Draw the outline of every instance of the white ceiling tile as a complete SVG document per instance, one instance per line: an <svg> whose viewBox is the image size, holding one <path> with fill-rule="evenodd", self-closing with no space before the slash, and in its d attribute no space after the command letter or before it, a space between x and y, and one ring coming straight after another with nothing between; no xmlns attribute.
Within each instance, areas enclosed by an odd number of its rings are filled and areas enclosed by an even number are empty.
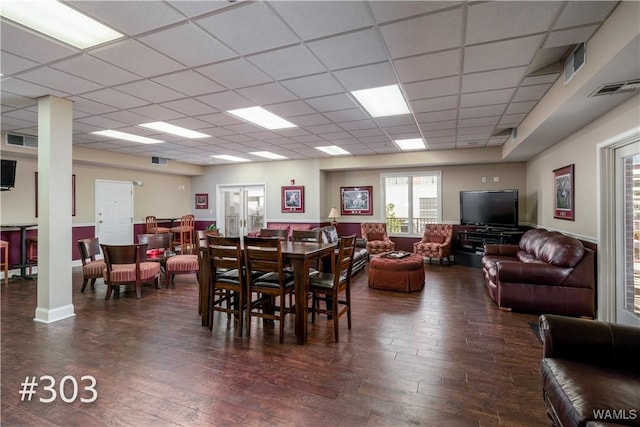
<svg viewBox="0 0 640 427"><path fill-rule="evenodd" d="M612 10L620 3L616 1L568 1L559 18L555 24L554 29L563 28L588 24L600 21L607 17Z"/></svg>
<svg viewBox="0 0 640 427"><path fill-rule="evenodd" d="M149 80L144 80L142 81L125 84L115 87L114 89L137 97L153 103L159 103L177 99L184 98L184 94L178 92Z"/></svg>
<svg viewBox="0 0 640 427"><path fill-rule="evenodd" d="M483 117L465 119L461 119L457 122L460 128L470 127L485 126L490 126L495 127L500 119L500 116L491 116L487 117Z"/></svg>
<svg viewBox="0 0 640 427"><path fill-rule="evenodd" d="M409 100L437 97L458 93L460 84L460 77L456 76L454 77L450 77L404 84L403 87Z"/></svg>
<svg viewBox="0 0 640 427"><path fill-rule="evenodd" d="M68 3L75 8L96 19L102 23L112 28L129 35L140 34L156 28L175 23L185 19L181 14L165 3L159 2L135 1L69 1ZM144 20L139 18L144 16Z"/></svg>
<svg viewBox="0 0 640 427"><path fill-rule="evenodd" d="M383 37L392 58L396 58L454 48L462 46L462 33L459 28L462 23L462 9L458 8L443 12L381 26Z"/></svg>
<svg viewBox="0 0 640 427"><path fill-rule="evenodd" d="M300 115L295 117L295 121L297 126L303 127L317 125L327 124L331 123L324 115L318 114L309 114L307 115Z"/></svg>
<svg viewBox="0 0 640 427"><path fill-rule="evenodd" d="M139 76L101 60L88 55L80 55L52 64L51 67L79 77L87 78L91 81L95 82L104 86L111 86L128 82L139 79Z"/></svg>
<svg viewBox="0 0 640 427"><path fill-rule="evenodd" d="M446 96L442 97L417 100L411 102L413 109L414 113L421 113L441 110L445 110L457 108L458 104L458 95L453 95L451 96Z"/></svg>
<svg viewBox="0 0 640 427"><path fill-rule="evenodd" d="M339 124L341 127L350 133L354 136L359 138L363 137L372 136L379 136L384 135L383 131L376 126L372 121L368 121L364 120L366 121L347 122Z"/></svg>
<svg viewBox="0 0 640 427"><path fill-rule="evenodd" d="M465 73L504 68L511 66L528 65L531 61L540 45L543 35L534 36L473 46L465 48L465 52L463 69Z"/></svg>
<svg viewBox="0 0 640 427"><path fill-rule="evenodd" d="M538 101L528 101L526 102L514 102L510 103L505 113L506 114L529 113L533 108Z"/></svg>
<svg viewBox="0 0 640 427"><path fill-rule="evenodd" d="M561 30L555 31L550 34L545 41L543 47L545 48L549 48L561 46L570 46L588 41L600 25L591 25L589 26Z"/></svg>
<svg viewBox="0 0 640 427"><path fill-rule="evenodd" d="M429 123L421 121L419 123L420 127L423 131L427 131L431 132L433 131L447 129L451 129L455 132L456 124L457 124L456 120L447 120L443 121L438 121ZM431 113L425 113L428 114L433 114Z"/></svg>
<svg viewBox="0 0 640 427"><path fill-rule="evenodd" d="M280 83L301 98L306 98L327 95L344 92L343 87L338 83L334 77L327 73L281 81Z"/></svg>
<svg viewBox="0 0 640 427"><path fill-rule="evenodd" d="M43 67L21 73L21 79L43 86L52 88L56 88L70 94L77 94L91 91L102 88L102 86L84 79L70 75L64 72L48 67Z"/></svg>
<svg viewBox="0 0 640 427"><path fill-rule="evenodd" d="M323 112L341 110L350 109L356 107L357 105L350 97L345 94L336 94L332 95L307 99L305 101L319 112Z"/></svg>
<svg viewBox="0 0 640 427"><path fill-rule="evenodd" d="M194 116L214 113L218 111L209 105L192 98L178 100L165 102L160 105L165 107L176 111L185 116Z"/></svg>
<svg viewBox="0 0 640 427"><path fill-rule="evenodd" d="M542 85L525 86L521 87L517 90L516 94L513 99L513 102L524 101L539 100L547 91L551 86L551 84L540 84Z"/></svg>
<svg viewBox="0 0 640 427"><path fill-rule="evenodd" d="M234 109L249 107L253 106L250 101L231 91L224 91L226 92L221 92L198 97L197 99L221 111L226 111Z"/></svg>
<svg viewBox="0 0 640 427"><path fill-rule="evenodd" d="M271 2L272 6L280 16L284 18L293 29L302 39L307 40L362 28L373 25L373 20L365 1L325 2L289 2Z"/></svg>
<svg viewBox="0 0 640 427"><path fill-rule="evenodd" d="M306 126L305 129L306 130L314 134L322 135L323 134L341 132L343 131L340 127L332 123L330 124L321 125L313 126Z"/></svg>
<svg viewBox="0 0 640 427"><path fill-rule="evenodd" d="M394 60L394 64L400 78L400 81L404 83L437 78L446 76L457 75L460 73L461 61L461 49L454 49L447 51L401 59Z"/></svg>
<svg viewBox="0 0 640 427"><path fill-rule="evenodd" d="M383 1L377 1L369 2L377 22L381 23L417 15L429 13L443 9L461 5L461 1L404 1L400 0L387 2Z"/></svg>
<svg viewBox="0 0 640 427"><path fill-rule="evenodd" d="M198 115L198 118L214 125L219 126L224 126L236 124L245 123L232 115L225 113L221 112L219 113L210 114L202 115Z"/></svg>
<svg viewBox="0 0 640 427"><path fill-rule="evenodd" d="M388 58L382 43L376 31L372 29L368 29L310 42L307 44L310 48L324 64L331 69L337 69L356 66L387 60Z"/></svg>
<svg viewBox="0 0 640 427"><path fill-rule="evenodd" d="M522 114L505 114L502 118L499 124L499 125L510 124L514 124L512 123L518 124L522 122L526 116L528 114L524 113L520 113Z"/></svg>
<svg viewBox="0 0 640 427"><path fill-rule="evenodd" d="M347 90L351 91L370 88L390 85L398 82L391 64L387 61L379 63L361 66L342 70L334 71L333 74L342 84Z"/></svg>
<svg viewBox="0 0 640 427"><path fill-rule="evenodd" d="M468 136L470 135L488 138L495 127L493 126L475 126L473 127L465 127L458 129L458 136Z"/></svg>
<svg viewBox="0 0 640 427"><path fill-rule="evenodd" d="M247 60L251 62L264 72L276 79L285 79L323 72L326 71L325 67L317 60L305 46L301 45L296 45L271 51L264 53L258 54L247 57Z"/></svg>
<svg viewBox="0 0 640 427"><path fill-rule="evenodd" d="M187 66L193 67L235 57L235 53L199 27L194 26L189 23L188 23L145 36L140 39L145 44L164 54L169 56Z"/></svg>
<svg viewBox="0 0 640 427"><path fill-rule="evenodd" d="M203 131L211 126L210 124L204 121L198 119L194 117L183 117L185 118L174 119L169 121L169 123L178 126L193 130ZM183 139L183 137L179 137L177 138Z"/></svg>
<svg viewBox="0 0 640 427"><path fill-rule="evenodd" d="M487 106L464 108L460 108L460 118L470 118L490 116L500 115L504 112L506 105L490 105L492 106Z"/></svg>
<svg viewBox="0 0 640 427"><path fill-rule="evenodd" d="M18 94L26 97L37 98L48 95L54 95L62 97L70 96L69 94L59 90L55 90L36 84L15 78L11 77L2 79L2 91L14 94Z"/></svg>
<svg viewBox="0 0 640 427"><path fill-rule="evenodd" d="M423 113L416 113L415 115L416 119L421 125L425 123L438 122L456 120L458 114L457 110L446 110L442 111L439 111Z"/></svg>
<svg viewBox="0 0 640 427"><path fill-rule="evenodd" d="M198 95L204 93L211 93L224 90L224 87L201 75L191 70L186 70L154 78L152 80L157 83L186 95L191 96Z"/></svg>
<svg viewBox="0 0 640 427"><path fill-rule="evenodd" d="M7 107L14 108L24 108L36 104L37 106L37 100L35 99L20 95L13 94L8 92L3 91L0 95L0 101L2 105L2 112L4 112Z"/></svg>
<svg viewBox="0 0 640 427"><path fill-rule="evenodd" d="M103 103L81 97L69 97L74 103L73 107L74 111L79 111L91 114L103 114L115 111L117 108L113 106L107 105Z"/></svg>
<svg viewBox="0 0 640 427"><path fill-rule="evenodd" d="M470 107L495 104L503 104L508 103L515 91L515 89L502 89L498 90L461 94L460 107Z"/></svg>
<svg viewBox="0 0 640 427"><path fill-rule="evenodd" d="M106 89L99 90L84 94L82 96L101 103L122 109L126 109L138 107L148 104L149 102L141 99L113 89L108 88Z"/></svg>
<svg viewBox="0 0 640 427"><path fill-rule="evenodd" d="M490 2L468 5L468 24L466 36L466 44L472 44L515 37L542 32L549 29L562 4L561 2L537 2L517 1L511 2L506 1L502 2Z"/></svg>
<svg viewBox="0 0 640 427"><path fill-rule="evenodd" d="M128 126L129 124L108 118L104 116L93 116L91 117L86 117L76 120L80 123L84 123L86 125L90 125L95 127L95 130L114 129L120 129Z"/></svg>
<svg viewBox="0 0 640 427"><path fill-rule="evenodd" d="M317 113L317 111L312 108L306 103L303 101L291 101L275 104L271 104L266 108L273 113L286 118L291 118L291 122L296 116L307 115Z"/></svg>
<svg viewBox="0 0 640 427"><path fill-rule="evenodd" d="M101 117L103 117L114 120L129 125L135 125L149 122L149 118L145 116L128 111L124 110L116 111L110 113L102 114Z"/></svg>
<svg viewBox="0 0 640 427"><path fill-rule="evenodd" d="M62 59L77 54L79 50L47 37L40 37L34 32L29 31L10 21L3 19L0 26L0 37L2 50L32 61L42 64Z"/></svg>
<svg viewBox="0 0 640 427"><path fill-rule="evenodd" d="M198 68L195 70L226 87L232 89L264 83L271 81L272 79L253 65L244 59L237 59Z"/></svg>
<svg viewBox="0 0 640 427"><path fill-rule="evenodd" d="M540 84L547 83L552 83L556 81L560 74L559 72L554 74L548 74L536 76L525 77L522 83L523 86Z"/></svg>
<svg viewBox="0 0 640 427"><path fill-rule="evenodd" d="M294 100L297 97L277 83L269 83L265 84L246 88L237 89L238 93L257 105L265 105L273 103L277 103Z"/></svg>
<svg viewBox="0 0 640 427"><path fill-rule="evenodd" d="M406 125L411 124L415 124L413 116L409 114L394 116L384 117L379 117L374 119L374 122L379 126L383 128Z"/></svg>
<svg viewBox="0 0 640 427"><path fill-rule="evenodd" d="M168 108L163 107L159 105L150 105L131 109L129 110L141 115L154 119L149 121L165 121L177 118L182 116L182 114Z"/></svg>
<svg viewBox="0 0 640 427"><path fill-rule="evenodd" d="M91 51L91 54L121 68L132 72L141 76L148 77L155 76L179 70L183 67L181 64L132 39L128 39L121 42L108 45L104 47Z"/></svg>
<svg viewBox="0 0 640 427"><path fill-rule="evenodd" d="M299 42L299 39L283 21L263 2L253 2L230 10L194 21L240 54L245 55L261 51L280 47Z"/></svg>
<svg viewBox="0 0 640 427"><path fill-rule="evenodd" d="M405 138L412 138L419 137L419 130L416 124L409 124L411 125L395 126L388 126L383 129L390 135L395 136L403 134L409 135L410 134L415 134L412 136L408 136ZM396 139L401 139L400 137Z"/></svg>
<svg viewBox="0 0 640 427"><path fill-rule="evenodd" d="M349 122L363 120L367 119L369 117L361 109L357 108L350 109L337 111L327 112L323 114L332 121L336 123Z"/></svg>
<svg viewBox="0 0 640 427"><path fill-rule="evenodd" d="M226 8L238 7L237 6L239 2L211 1L197 1L173 0L167 2L182 12L186 16L190 18L198 16L206 13L215 11Z"/></svg>
<svg viewBox="0 0 640 427"><path fill-rule="evenodd" d="M0 72L5 76L21 71L23 71L33 67L39 65L37 62L26 59L12 54L3 50L0 53Z"/></svg>
<svg viewBox="0 0 640 427"><path fill-rule="evenodd" d="M519 67L501 70L497 70L489 72L485 72L469 74L463 74L462 79L462 92L476 92L486 90L499 89L504 88L517 87L519 83L522 79L526 71L526 67Z"/></svg>

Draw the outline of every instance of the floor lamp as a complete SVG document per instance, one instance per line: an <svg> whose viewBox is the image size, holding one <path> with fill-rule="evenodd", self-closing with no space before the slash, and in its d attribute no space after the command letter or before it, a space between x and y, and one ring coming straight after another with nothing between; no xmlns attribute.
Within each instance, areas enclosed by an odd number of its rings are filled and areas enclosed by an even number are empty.
<svg viewBox="0 0 640 427"><path fill-rule="evenodd" d="M337 224L336 217L339 216L339 213L335 207L332 207L329 214L328 213L328 217L332 219L331 224L332 225L337 228Z"/></svg>

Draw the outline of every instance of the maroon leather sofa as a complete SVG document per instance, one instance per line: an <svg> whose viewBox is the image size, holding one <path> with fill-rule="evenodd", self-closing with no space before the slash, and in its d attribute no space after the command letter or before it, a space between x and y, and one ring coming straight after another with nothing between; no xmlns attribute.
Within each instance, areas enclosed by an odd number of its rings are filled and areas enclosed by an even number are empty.
<svg viewBox="0 0 640 427"><path fill-rule="evenodd" d="M594 426L640 426L640 327L625 326L598 321L545 314L540 317L540 330L543 341L543 358L541 364L541 372L543 395L548 414L555 426L571 427Z"/></svg>
<svg viewBox="0 0 640 427"><path fill-rule="evenodd" d="M518 245L508 244L486 244L482 261L484 280L490 296L501 309L511 309L572 316L595 317L595 256L593 250L585 247L581 241L558 232L537 228L528 231L523 235Z"/></svg>

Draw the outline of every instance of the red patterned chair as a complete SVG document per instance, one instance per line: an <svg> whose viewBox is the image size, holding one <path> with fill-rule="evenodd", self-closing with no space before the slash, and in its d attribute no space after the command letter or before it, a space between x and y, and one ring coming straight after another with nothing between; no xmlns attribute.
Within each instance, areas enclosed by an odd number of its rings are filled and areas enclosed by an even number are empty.
<svg viewBox="0 0 640 427"><path fill-rule="evenodd" d="M385 223L361 223L361 232L362 238L366 240L366 248L369 255L378 254L395 250L395 243L389 239L387 232Z"/></svg>
<svg viewBox="0 0 640 427"><path fill-rule="evenodd" d="M443 259L447 259L447 265L451 265L452 261L451 256L453 225L449 224L427 224L425 228L424 234L420 242L414 243L414 253L420 254L424 257L429 257L429 263L431 263L431 258L438 258L440 261L440 265L443 265Z"/></svg>
<svg viewBox="0 0 640 427"><path fill-rule="evenodd" d="M109 299L113 290L121 285L135 284L136 298L141 298L141 287L143 283L155 283L157 289L159 287L160 263L146 261L147 244L119 245L108 245L100 244L106 264L103 274L104 283L108 286L105 299Z"/></svg>

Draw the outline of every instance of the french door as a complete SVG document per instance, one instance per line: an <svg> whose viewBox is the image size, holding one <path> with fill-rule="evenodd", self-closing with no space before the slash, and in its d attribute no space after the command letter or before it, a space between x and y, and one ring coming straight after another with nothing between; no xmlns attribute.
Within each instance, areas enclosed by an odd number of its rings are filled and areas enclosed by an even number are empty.
<svg viewBox="0 0 640 427"><path fill-rule="evenodd" d="M616 318L618 323L633 324L640 325L640 141L636 141L615 149L616 213L616 252L617 256L616 269Z"/></svg>
<svg viewBox="0 0 640 427"><path fill-rule="evenodd" d="M218 194L217 201L218 201L216 222L223 235L229 237L241 237L253 232L258 232L260 229L265 227L265 208L266 204L265 195L265 185L240 185L236 186L218 186L217 190Z"/></svg>

